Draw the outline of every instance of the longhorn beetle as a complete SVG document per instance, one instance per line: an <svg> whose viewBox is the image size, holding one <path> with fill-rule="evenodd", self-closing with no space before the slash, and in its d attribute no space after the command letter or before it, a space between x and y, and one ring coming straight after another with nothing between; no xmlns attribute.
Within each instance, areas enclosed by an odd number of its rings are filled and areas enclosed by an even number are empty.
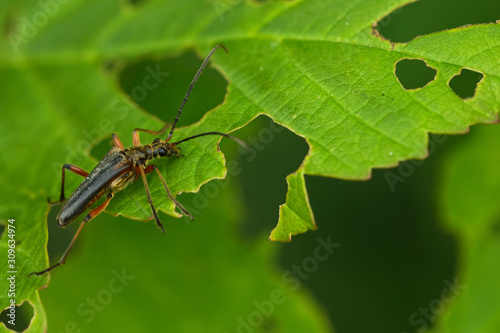
<svg viewBox="0 0 500 333"><path fill-rule="evenodd" d="M237 142L242 146L247 147L245 143L237 138L221 132L208 132L195 135L173 143L169 143L184 106L194 85L214 52L220 47L228 52L224 45L217 45L211 50L194 77L189 87L166 139L155 138L151 144L141 146L138 131L146 132L154 135L158 135L166 131L168 124L158 131L154 131L136 128L133 132L133 147L125 148L116 134L112 135L114 146L104 157L90 173L74 165L66 164L62 167L62 180L60 200L55 202L48 200L50 204L64 203L57 217L59 226L64 227L74 220L102 196L106 195L105 202L93 209L86 215L68 247L58 263L42 271L29 273L31 275L42 275L65 263L66 258L85 224L105 210L109 202L113 197L115 193L123 189L130 183L142 178L151 210L157 226L164 234L164 227L160 221L152 200L146 177L148 173L155 171L161 180L168 197L183 214L193 220L193 216L173 197L162 175L154 164L146 165L150 160L161 157L180 156L178 145L189 140L208 135L224 136ZM86 178L66 201L64 192L65 169L77 174Z"/></svg>

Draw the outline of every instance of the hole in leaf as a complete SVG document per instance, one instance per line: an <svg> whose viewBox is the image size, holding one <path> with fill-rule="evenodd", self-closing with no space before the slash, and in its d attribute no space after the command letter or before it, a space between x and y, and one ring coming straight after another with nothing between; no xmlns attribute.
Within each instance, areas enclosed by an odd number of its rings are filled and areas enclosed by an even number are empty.
<svg viewBox="0 0 500 333"><path fill-rule="evenodd" d="M22 332L28 328L32 319L34 315L34 308L30 303L25 301L19 306L15 306L12 308L5 308L0 315L0 321L5 324L8 329L15 332ZM14 319L14 321L11 320ZM14 325L11 324L14 323Z"/></svg>
<svg viewBox="0 0 500 333"><path fill-rule="evenodd" d="M168 123L172 123L181 104L192 80L203 61L194 52L189 52L177 57L157 60L147 59L126 66L119 74L120 85L125 93L142 108ZM226 92L227 83L223 76L209 64L203 71L191 93L179 120L178 126L186 126L199 120L206 112L222 103Z"/></svg>
<svg viewBox="0 0 500 333"><path fill-rule="evenodd" d="M426 85L434 80L437 70L427 65L426 62L420 59L402 59L396 64L395 75L405 90L413 89L422 88Z"/></svg>
<svg viewBox="0 0 500 333"><path fill-rule="evenodd" d="M351 181L307 175L305 179L318 230L294 237L291 244L284 244L280 256L281 269L293 272L289 286L298 285L309 290L334 323L336 332L416 332L415 325L407 317L420 307L428 307L435 299L439 300L442 290L447 287L442 280L452 281L456 276L459 248L455 236L444 230L433 206L435 189L433 182L440 177L437 166L442 164L442 154L431 154L422 165L416 166L413 173L397 186L395 192L388 186L386 172L402 176L397 169L374 169L370 181ZM319 239L341 244L325 261L317 262L317 266L309 265L315 250L320 243ZM367 298L377 300L377 306L362 306ZM453 148L447 140L439 149ZM372 320L356 320L356 318L375 318Z"/></svg>
<svg viewBox="0 0 500 333"><path fill-rule="evenodd" d="M475 94L475 92L479 82L483 79L484 75L482 73L467 69L463 68L460 73L454 76L449 82L449 86L459 97L463 99L472 98Z"/></svg>
<svg viewBox="0 0 500 333"><path fill-rule="evenodd" d="M429 0L415 1L403 7L398 8L379 21L374 28L376 32L384 38L392 42L408 42L418 36L471 24L493 23L500 19L500 1L480 0L475 1L472 9L468 0L443 0L439 1Z"/></svg>
<svg viewBox="0 0 500 333"><path fill-rule="evenodd" d="M247 151L243 151L236 157L241 167L241 172L238 176L238 181L242 186L245 203L248 208L240 230L240 235L250 238L267 236L274 227L279 215L277 207L285 202L287 189L286 177L291 173L295 172L304 160L309 148L305 140L284 127L277 124L267 117L260 116L238 131L234 135L248 143L251 148ZM227 144L224 140L221 144Z"/></svg>
<svg viewBox="0 0 500 333"><path fill-rule="evenodd" d="M95 159L100 161L112 147L113 146L111 136L108 138L106 138L97 144L93 147L90 153Z"/></svg>

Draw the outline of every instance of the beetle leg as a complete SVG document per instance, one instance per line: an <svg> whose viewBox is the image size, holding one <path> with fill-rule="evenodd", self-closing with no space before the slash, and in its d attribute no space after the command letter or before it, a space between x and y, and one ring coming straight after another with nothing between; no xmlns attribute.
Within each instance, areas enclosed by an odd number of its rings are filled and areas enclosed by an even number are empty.
<svg viewBox="0 0 500 333"><path fill-rule="evenodd" d="M140 139L138 131L138 129L135 129L133 132L133 145L136 146L141 146Z"/></svg>
<svg viewBox="0 0 500 333"><path fill-rule="evenodd" d="M124 147L121 141L115 133L113 133L112 136L113 141L115 146L121 150L124 150Z"/></svg>
<svg viewBox="0 0 500 333"><path fill-rule="evenodd" d="M153 203L148 185L145 173L144 167L140 164L137 168L139 169L146 191L149 203L155 219L156 223L158 227L161 231L163 233L165 232L162 224L160 221Z"/></svg>
<svg viewBox="0 0 500 333"><path fill-rule="evenodd" d="M157 131L150 130L138 128L135 129L134 132L139 131L145 132L156 136L163 133L167 130L170 125L171 124L167 123L164 126L164 127Z"/></svg>
<svg viewBox="0 0 500 333"><path fill-rule="evenodd" d="M44 274L65 263L65 261L68 255L85 224L96 216L100 214L107 206L109 202L113 196L113 193L109 193L105 202L91 211L87 215L83 220L78 229L71 242L61 258L58 263L42 271L38 272L33 272L29 274L29 276L34 275L38 276Z"/></svg>
<svg viewBox="0 0 500 333"><path fill-rule="evenodd" d="M168 198L173 202L175 206L181 210L183 214L187 216L193 221L194 219L191 213L188 212L172 195L161 173L157 167L156 165L152 164L150 165L149 165L145 168L145 172L146 174L151 172L155 170L162 182L167 193Z"/></svg>
<svg viewBox="0 0 500 333"><path fill-rule="evenodd" d="M74 173L83 176L81 177L86 177L90 174L88 172L77 166L69 164L64 164L62 168L62 177L61 192L59 201L51 201L50 198L47 199L48 203L52 205L58 204L64 201L65 201L65 193L64 189L65 179L65 169L66 169Z"/></svg>

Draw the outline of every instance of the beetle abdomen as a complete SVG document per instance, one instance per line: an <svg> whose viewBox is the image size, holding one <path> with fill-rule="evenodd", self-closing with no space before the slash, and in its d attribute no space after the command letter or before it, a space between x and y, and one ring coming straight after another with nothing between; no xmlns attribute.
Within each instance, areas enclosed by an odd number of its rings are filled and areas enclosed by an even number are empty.
<svg viewBox="0 0 500 333"><path fill-rule="evenodd" d="M66 201L57 217L58 224L64 227L78 216L97 200L103 194L110 189L110 184L124 176L128 177L131 173L133 169L132 165L128 159L121 153L120 149L115 147L110 150L91 172Z"/></svg>

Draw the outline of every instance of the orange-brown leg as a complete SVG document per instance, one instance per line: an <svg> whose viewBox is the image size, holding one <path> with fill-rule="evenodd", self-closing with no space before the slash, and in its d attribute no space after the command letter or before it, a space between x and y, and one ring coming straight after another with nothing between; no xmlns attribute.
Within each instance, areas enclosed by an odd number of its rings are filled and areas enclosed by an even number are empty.
<svg viewBox="0 0 500 333"><path fill-rule="evenodd" d="M164 232L164 228L157 214L157 212L154 206L150 192L147 181L144 168L141 166L136 167L138 168L142 178L146 191L149 203L154 217L158 228L160 229L163 234Z"/></svg>
<svg viewBox="0 0 500 333"><path fill-rule="evenodd" d="M121 150L125 149L124 148L124 147L121 141L118 136L114 133L113 132L112 137L113 141L115 146Z"/></svg>
<svg viewBox="0 0 500 333"><path fill-rule="evenodd" d="M84 225L89 221L101 213L107 206L113 195L111 192L107 197L106 201L102 204L94 209L84 218L72 240L68 247L59 261L59 262L45 270L38 272L33 272L29 274L29 276L34 275L38 276L44 274L65 263L65 261L69 253L76 241Z"/></svg>
<svg viewBox="0 0 500 333"><path fill-rule="evenodd" d="M47 200L48 202L53 205L58 204L64 201L65 201L65 193L64 189L65 179L65 169L70 171L83 177L87 177L89 174L88 172L77 166L69 164L64 164L62 168L62 178L61 189L60 200L58 201L51 201L49 197Z"/></svg>
<svg viewBox="0 0 500 333"><path fill-rule="evenodd" d="M162 182L167 193L168 198L173 202L175 206L181 210L183 214L187 216L192 220L194 220L193 216L173 197L161 173L157 167L158 166L151 164L153 165L148 165L145 169L145 173L147 174L155 170Z"/></svg>

